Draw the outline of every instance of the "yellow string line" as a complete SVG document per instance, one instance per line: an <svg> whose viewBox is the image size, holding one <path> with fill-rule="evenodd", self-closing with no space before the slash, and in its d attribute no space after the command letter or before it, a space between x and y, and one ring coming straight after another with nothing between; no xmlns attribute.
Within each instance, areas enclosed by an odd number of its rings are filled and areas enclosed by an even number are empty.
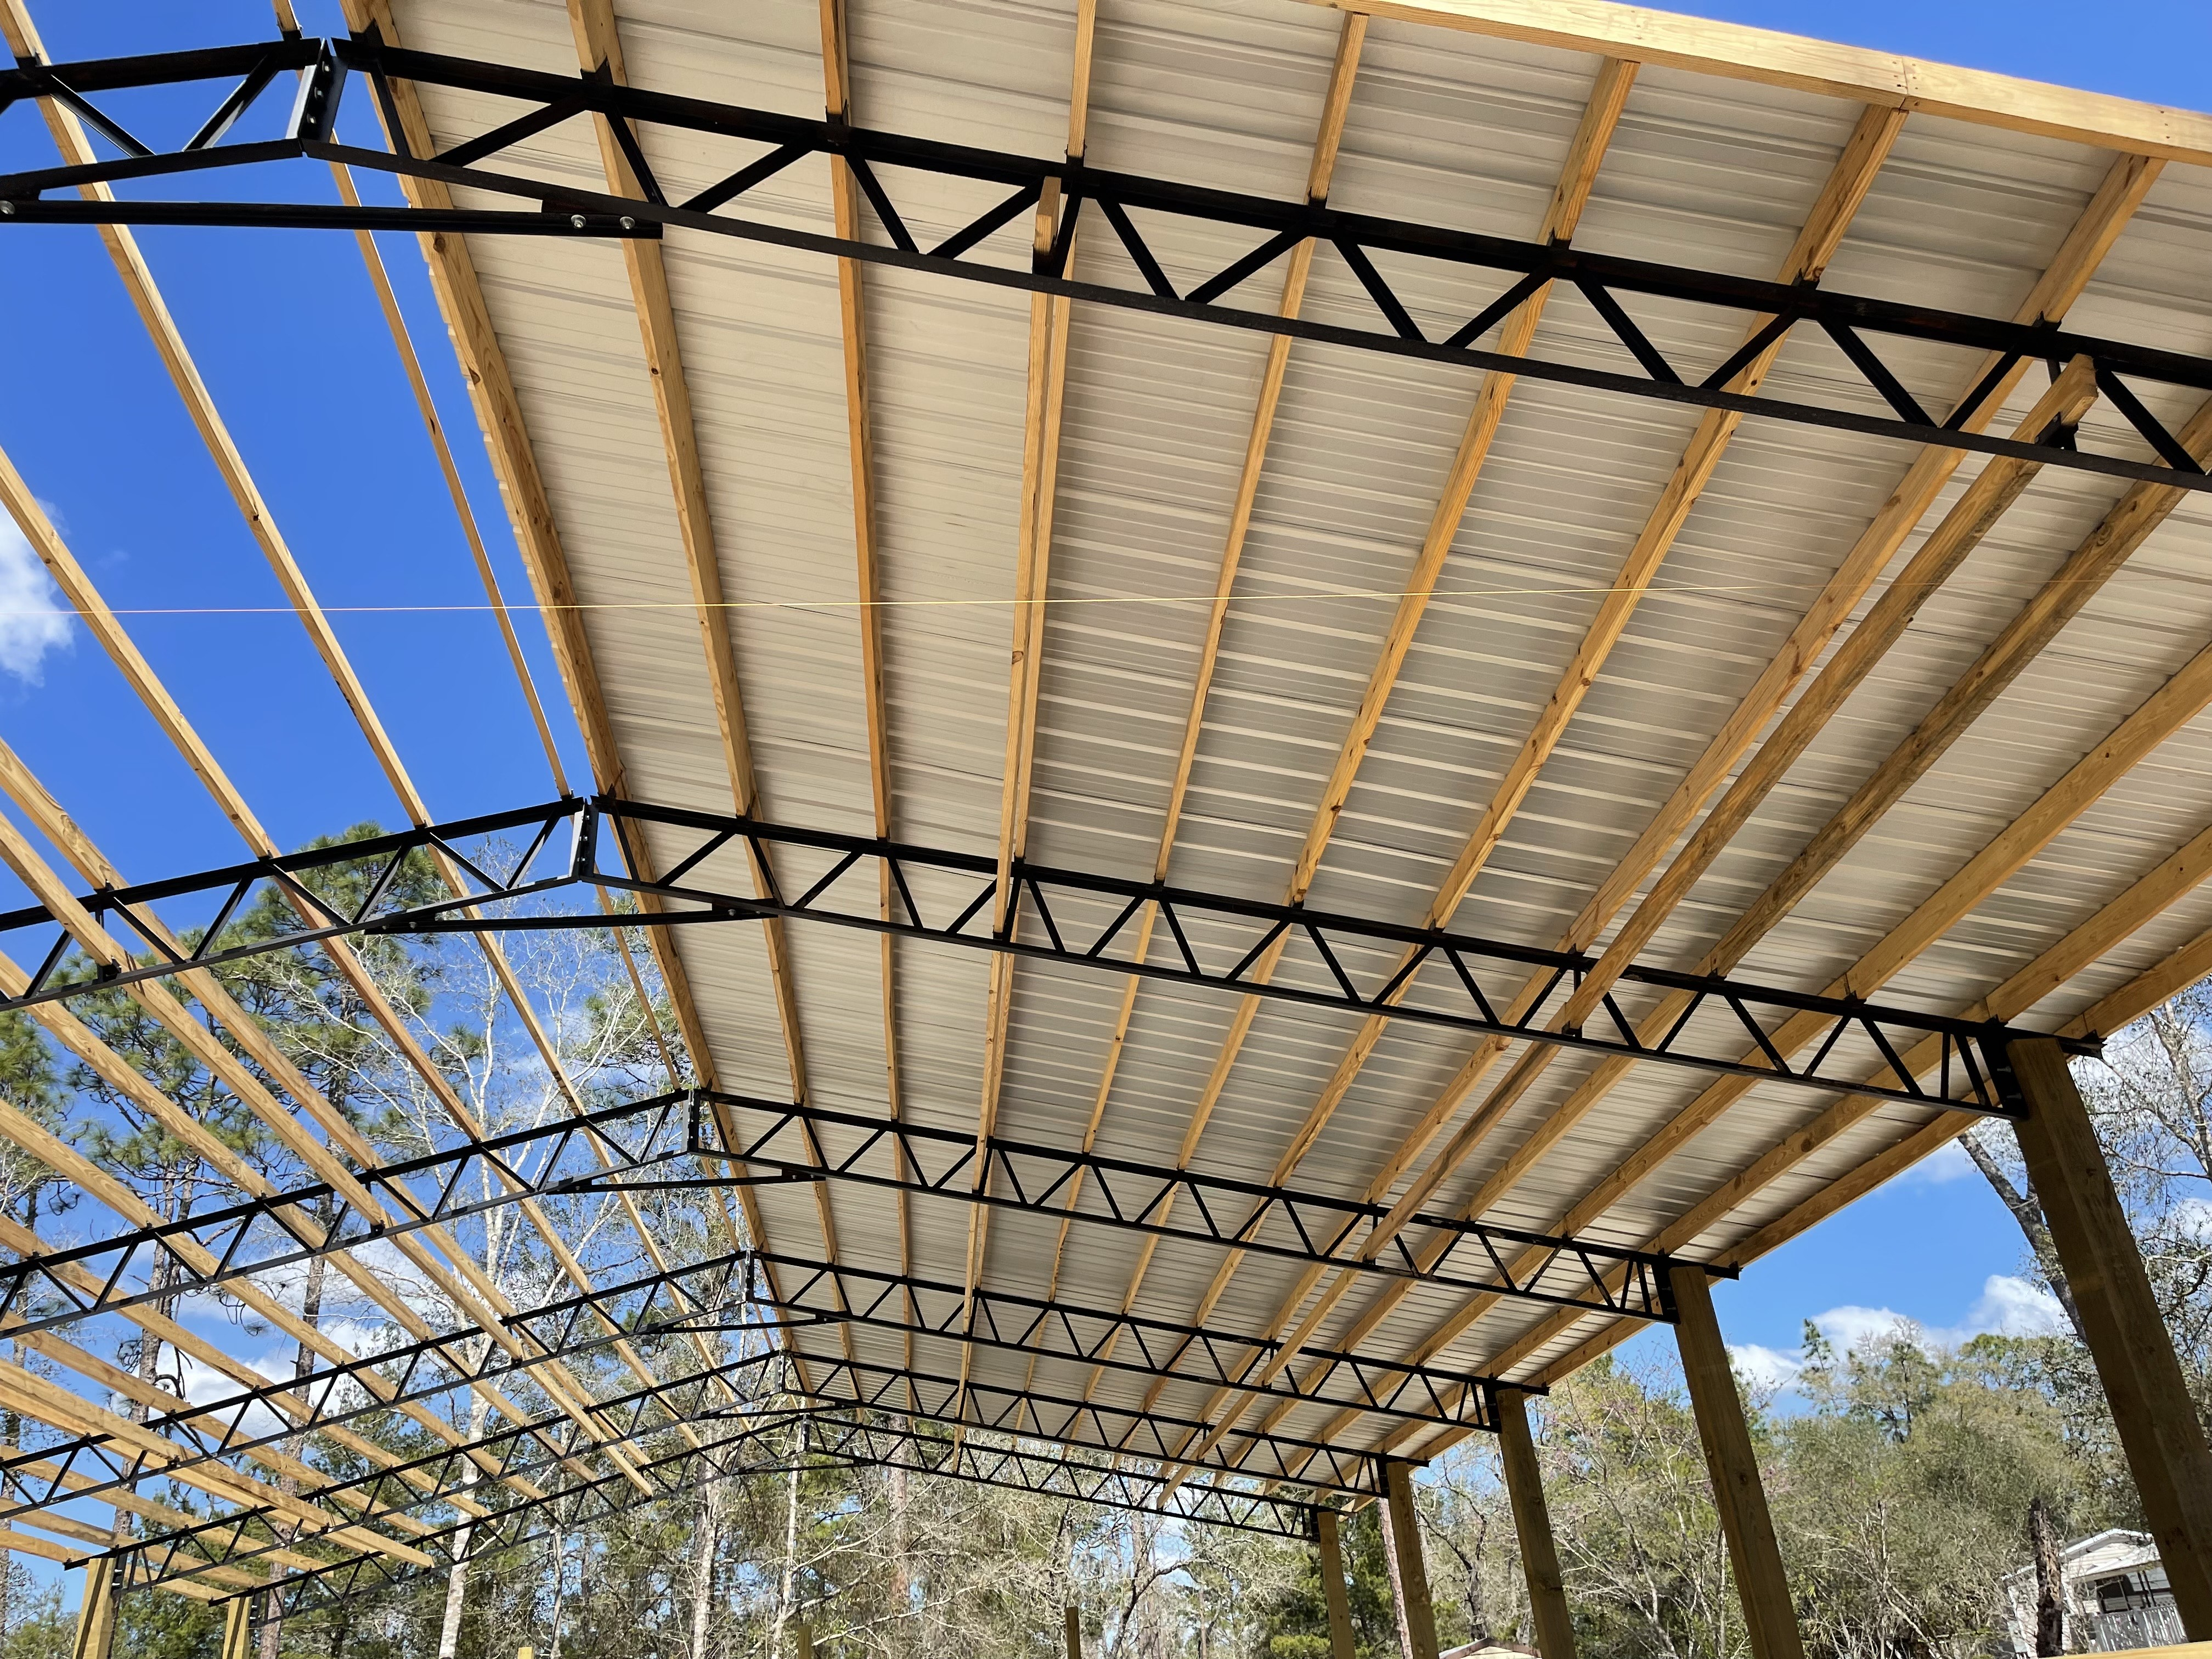
<svg viewBox="0 0 2212 1659"><path fill-rule="evenodd" d="M861 599L835 598L784 600L722 601L708 608L690 600L575 603L560 605L510 601L509 611L767 611L881 608L1007 608L1017 605L1212 605L1220 596L1207 594L1061 596L1021 599L1006 597L936 599ZM1418 596L1429 599L1595 596L1638 591L1650 596L1752 593L1772 597L1820 589L1812 582L1798 586L1756 583L1726 585L1528 586L1458 590L1431 589ZM1322 592L1234 595L1225 602L1235 607L1271 603L1338 603L1348 600L1401 600L1416 596L1407 591L1390 589ZM291 606L112 607L106 614L121 617L296 616ZM488 604L322 605L325 614L489 614L495 608ZM82 617L89 613L65 606L35 610L0 610L0 617L56 615ZM1953 583L1954 592L1970 590Z"/></svg>

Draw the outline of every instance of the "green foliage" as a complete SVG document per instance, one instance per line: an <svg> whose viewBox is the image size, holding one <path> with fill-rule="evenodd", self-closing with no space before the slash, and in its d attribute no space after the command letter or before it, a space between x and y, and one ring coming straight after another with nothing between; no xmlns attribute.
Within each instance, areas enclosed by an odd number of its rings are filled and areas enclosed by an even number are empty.
<svg viewBox="0 0 2212 1659"><path fill-rule="evenodd" d="M121 1659L205 1659L219 1651L226 1615L221 1607L178 1595L143 1594L122 1598L115 1638L115 1654Z"/></svg>

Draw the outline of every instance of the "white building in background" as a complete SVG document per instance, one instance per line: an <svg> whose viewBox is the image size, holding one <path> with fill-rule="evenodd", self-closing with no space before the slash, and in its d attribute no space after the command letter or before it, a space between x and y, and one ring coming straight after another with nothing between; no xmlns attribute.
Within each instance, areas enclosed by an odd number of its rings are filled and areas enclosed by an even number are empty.
<svg viewBox="0 0 2212 1659"><path fill-rule="evenodd" d="M2111 1652L2186 1641L2155 1546L2148 1534L2112 1528L2077 1540L2060 1553L2066 1627L2066 1650L2070 1653ZM2037 1607L2037 1576L2032 1565L2010 1574L2002 1581L2009 1610L2007 1652L2014 1659L2034 1659Z"/></svg>

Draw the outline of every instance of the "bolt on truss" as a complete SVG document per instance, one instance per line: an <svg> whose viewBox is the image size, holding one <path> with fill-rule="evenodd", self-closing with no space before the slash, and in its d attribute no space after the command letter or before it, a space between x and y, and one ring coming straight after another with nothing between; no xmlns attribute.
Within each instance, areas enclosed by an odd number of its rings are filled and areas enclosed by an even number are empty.
<svg viewBox="0 0 2212 1659"><path fill-rule="evenodd" d="M129 222L652 237L667 225L1359 349L1438 360L1605 392L1996 454L2193 489L2212 489L2212 480L2136 388L2212 390L2212 362L2184 354L1925 307L1504 239L1104 171L1074 160L1043 160L647 91L592 76L568 76L392 48L374 33L352 40L298 40L0 72L0 107L31 97L58 99L122 153L118 161L0 176L0 224ZM530 202L516 210L425 210L312 203L47 200L45 192L303 156L439 181ZM1963 430L2020 362L2057 362L2088 356L2100 389L2150 458L2087 453L2063 423L2027 442ZM849 240L725 210L793 165L827 156L848 167L888 242ZM1503 354L1477 346L1525 301L1553 283L1584 302L1636 373ZM1307 244L1333 251L1375 307L1363 325L1322 323L1223 302L1248 282ZM563 122L604 116L642 190L638 199L580 190L570 179L520 177L484 165ZM1856 408L1743 395L1729 388L1745 368L1802 321L1832 343ZM514 101L520 113L432 156L411 154L391 95L393 79ZM92 94L210 80L234 81L204 122L170 149L156 149L92 101ZM1668 358L1626 303L1653 297L1753 319L1745 343L1724 361L1691 368ZM1874 337L1998 353L1998 362L1947 415L1935 414L1882 358ZM706 189L674 201L651 165L639 133L653 126L726 138L745 154ZM349 73L368 79L398 153L335 143L336 121ZM1199 271L1156 248L1139 220L1200 229L1207 243L1257 243ZM281 137L224 142L285 71L303 72ZM919 175L931 195L975 194L975 206L960 223L922 228L918 207L901 211L891 186ZM1071 276L1074 229L1091 207L1126 262L1087 257L1085 278ZM1049 193L1063 204L1055 240L1030 249L1025 216ZM1410 298L1469 283L1500 291L1455 302Z"/></svg>
<svg viewBox="0 0 2212 1659"><path fill-rule="evenodd" d="M2001 1024L1633 964L1600 1005L1604 1018L1572 1030L1547 1024L1596 962L1588 955L1015 860L1001 924L998 866L990 857L603 798L567 800L86 896L54 911L37 905L0 915L0 938L28 932L38 965L4 1009L346 935L696 925L774 916L872 931L1360 1016L1371 1014L1772 1084L2008 1116L2023 1110L2008 1070L1990 1057L2027 1032ZM386 895L407 858L434 847L477 888L454 899L409 909L391 906ZM275 937L243 939L231 927L262 884L278 886L310 921ZM655 909L611 918L598 909L548 908L556 894L617 888L655 900ZM1832 1021L1826 1036L1799 1058L1784 1054L1766 1037L1771 1024L1809 1012ZM135 966L80 975L70 947L103 930L137 955ZM1655 1042L1638 1037L1636 1000L1686 993L1682 1014ZM649 882L632 877L617 852L649 833L663 852L664 873ZM316 879L340 870L366 879L363 895L342 904L317 890ZM1515 1018L1502 1012L1531 969L1549 976L1543 993ZM1146 906L1158 908L1154 947L1142 961L1131 955ZM1925 1081L1901 1057L1929 1038L1938 1047ZM175 950L153 920L163 905L179 911L167 924L191 944ZM1256 970L1285 935L1290 945L1272 976ZM767 891L756 897L747 854L770 873ZM1885 1066L1894 1080L1877 1085L1859 1079ZM878 902L879 881L896 896L887 914Z"/></svg>

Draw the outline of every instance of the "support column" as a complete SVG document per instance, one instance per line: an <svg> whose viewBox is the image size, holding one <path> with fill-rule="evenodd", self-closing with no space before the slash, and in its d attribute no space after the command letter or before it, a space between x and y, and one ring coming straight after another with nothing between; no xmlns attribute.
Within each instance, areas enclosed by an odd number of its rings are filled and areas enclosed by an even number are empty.
<svg viewBox="0 0 2212 1659"><path fill-rule="evenodd" d="M221 1651L221 1659L248 1659L252 1629L252 1598L240 1597L228 1602L224 1632Z"/></svg>
<svg viewBox="0 0 2212 1659"><path fill-rule="evenodd" d="M2027 1104L2027 1117L2014 1125L2029 1177L2043 1210L2055 1253L2065 1275L2185 1632L2192 1642L2212 1640L2212 1457L2100 1146L2059 1046L2052 1039L2029 1039L2008 1044L2007 1057Z"/></svg>
<svg viewBox="0 0 2212 1659"><path fill-rule="evenodd" d="M1406 1659L1437 1659L1438 1651L1432 1607L1413 1501L1412 1464L1390 1459L1384 1463L1387 1498L1385 1517L1394 1567L1394 1588L1397 1595L1401 1632L1408 1649Z"/></svg>
<svg viewBox="0 0 2212 1659"><path fill-rule="evenodd" d="M1548 1509L1527 1419L1525 1394L1522 1390L1500 1387L1495 1395L1504 1472L1528 1592L1537 1648L1542 1659L1576 1659L1575 1643Z"/></svg>
<svg viewBox="0 0 2212 1659"><path fill-rule="evenodd" d="M1064 1609L1065 1647L1065 1659L1082 1659L1081 1620L1079 1608L1074 1604L1067 1604Z"/></svg>
<svg viewBox="0 0 2212 1659"><path fill-rule="evenodd" d="M1678 1316L1676 1336L1696 1421L1744 1615L1753 1659L1804 1659L1800 1632L1735 1376L1712 1306L1707 1275L1694 1263L1670 1267L1668 1279Z"/></svg>
<svg viewBox="0 0 2212 1659"><path fill-rule="evenodd" d="M115 1628L115 1597L113 1592L113 1559L102 1558L87 1564L80 1613L73 1650L73 1659L111 1659Z"/></svg>
<svg viewBox="0 0 2212 1659"><path fill-rule="evenodd" d="M1316 1511L1316 1552L1327 1613L1332 1659L1356 1659L1338 1516L1335 1510L1323 1507Z"/></svg>

